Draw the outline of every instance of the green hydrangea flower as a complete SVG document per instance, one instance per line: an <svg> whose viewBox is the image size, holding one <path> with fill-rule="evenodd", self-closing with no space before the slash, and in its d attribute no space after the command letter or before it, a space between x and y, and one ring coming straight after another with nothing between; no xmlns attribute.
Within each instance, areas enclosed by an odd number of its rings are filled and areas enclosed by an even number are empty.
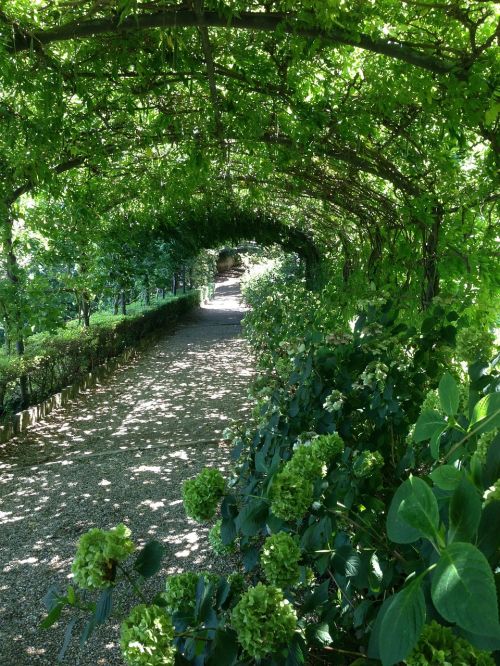
<svg viewBox="0 0 500 666"><path fill-rule="evenodd" d="M313 482L323 477L325 473L324 465L313 446L304 444L295 449L291 459L287 462L285 467L292 473L300 474L305 478Z"/></svg>
<svg viewBox="0 0 500 666"><path fill-rule="evenodd" d="M182 611L192 611L196 603L196 590L199 579L203 577L207 583L219 581L219 577L215 574L207 572L196 573L192 572L183 572L183 573L171 575L166 579L165 592L161 595L166 607L170 613L174 613Z"/></svg>
<svg viewBox="0 0 500 666"><path fill-rule="evenodd" d="M187 515L199 521L210 520L214 516L218 505L226 490L226 483L220 471L216 469L206 468L197 477L184 482L182 490L184 505Z"/></svg>
<svg viewBox="0 0 500 666"><path fill-rule="evenodd" d="M231 542L232 543L226 545L222 542L221 533L221 529L222 521L218 520L208 533L208 539L211 547L215 554L221 556L225 556L233 554L236 552L236 545L235 541Z"/></svg>
<svg viewBox="0 0 500 666"><path fill-rule="evenodd" d="M418 643L405 662L409 666L494 666L495 662L489 654L472 646L468 641L455 635L450 628L439 625L436 621L432 622L424 627Z"/></svg>
<svg viewBox="0 0 500 666"><path fill-rule="evenodd" d="M122 623L120 643L122 654L125 662L131 666L173 666L175 662L175 648L173 644L174 630L171 620L162 608L153 605L149 606L142 604L133 609L128 618Z"/></svg>
<svg viewBox="0 0 500 666"><path fill-rule="evenodd" d="M263 547L260 558L261 564L266 578L269 583L278 587L283 588L296 584L300 577L300 571L298 563L301 557L301 551L295 539L290 535L284 532L280 532L267 538Z"/></svg>
<svg viewBox="0 0 500 666"><path fill-rule="evenodd" d="M344 450L344 440L336 433L321 435L314 439L312 445L319 458L327 465L341 456Z"/></svg>
<svg viewBox="0 0 500 666"><path fill-rule="evenodd" d="M136 549L133 543L129 538L131 532L125 525L120 524L109 531L96 528L90 530L80 538L77 548L77 552L72 565L72 570L76 584L83 589L103 589L113 585L116 573L116 565L127 558Z"/></svg>
<svg viewBox="0 0 500 666"><path fill-rule="evenodd" d="M485 507L495 501L500 501L500 479L496 479L498 480L489 488L485 492L483 496L484 502Z"/></svg>
<svg viewBox="0 0 500 666"><path fill-rule="evenodd" d="M185 572L178 574L172 575L167 578L165 591L162 595L166 608L172 613L178 612L182 610L193 610L195 606L196 589L199 577L199 574L192 572Z"/></svg>
<svg viewBox="0 0 500 666"><path fill-rule="evenodd" d="M457 335L456 344L456 352L457 358L471 364L477 361L488 361L493 355L495 338L493 334L486 330L475 327L469 327L460 330Z"/></svg>
<svg viewBox="0 0 500 666"><path fill-rule="evenodd" d="M271 506L271 510L275 516L284 520L297 520L302 518L310 506L313 500L313 483L295 471L286 467L275 476L270 492Z"/></svg>
<svg viewBox="0 0 500 666"><path fill-rule="evenodd" d="M356 478L368 478L377 468L381 468L384 464L384 459L380 452L376 451L374 452L368 451L364 451L354 460L353 467L353 473Z"/></svg>
<svg viewBox="0 0 500 666"><path fill-rule="evenodd" d="M255 659L261 659L267 655L275 653L285 646L293 637L297 624L297 617L295 611L289 601L284 598L281 590L273 586L266 586L259 582L255 587L249 588L232 611L231 621L239 642L247 653Z"/></svg>

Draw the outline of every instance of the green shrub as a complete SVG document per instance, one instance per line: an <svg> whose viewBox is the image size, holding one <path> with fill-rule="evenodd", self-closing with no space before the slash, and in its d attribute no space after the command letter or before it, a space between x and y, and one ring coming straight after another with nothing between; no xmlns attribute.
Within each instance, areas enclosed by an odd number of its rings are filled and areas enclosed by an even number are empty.
<svg viewBox="0 0 500 666"><path fill-rule="evenodd" d="M172 300L127 316L97 315L88 329L69 325L55 333L39 333L27 339L25 356L21 359L14 356L0 355L0 416L12 413L21 408L19 388L19 379L22 374L27 376L30 389L30 404L35 404L45 399L104 363L108 359L118 356L128 348L137 345L138 341L156 331L172 327L180 316L199 303L199 292L195 291Z"/></svg>

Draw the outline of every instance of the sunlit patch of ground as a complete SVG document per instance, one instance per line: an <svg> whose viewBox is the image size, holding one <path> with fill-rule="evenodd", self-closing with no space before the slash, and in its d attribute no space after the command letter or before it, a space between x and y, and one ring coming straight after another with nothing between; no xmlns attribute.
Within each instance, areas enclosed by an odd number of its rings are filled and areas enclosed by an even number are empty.
<svg viewBox="0 0 500 666"><path fill-rule="evenodd" d="M252 373L251 359L238 327L243 313L237 279L231 278L218 284L215 300L191 316L172 336L165 337L102 385L84 395L66 409L53 414L44 422L0 449L0 618L0 665L17 666L32 664L54 664L64 630L64 624L45 632L36 628L44 612L40 600L51 583L68 584L76 540L93 526L108 528L122 521L130 526L139 545L152 538L162 541L167 551L163 575L189 569L219 569L225 565L215 559L207 545L208 528L186 518L181 501L181 483L208 465L229 471L229 450L220 440L224 429L232 420L244 418L248 413L247 389ZM117 623L99 631L79 664L121 664L117 642ZM150 586L162 588L163 576ZM73 652L66 663L77 663Z"/></svg>

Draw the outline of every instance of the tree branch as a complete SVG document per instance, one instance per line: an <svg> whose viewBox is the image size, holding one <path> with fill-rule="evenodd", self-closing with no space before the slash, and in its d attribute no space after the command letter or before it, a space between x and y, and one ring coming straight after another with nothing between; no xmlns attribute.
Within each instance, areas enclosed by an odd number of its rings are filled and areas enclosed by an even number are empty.
<svg viewBox="0 0 500 666"><path fill-rule="evenodd" d="M306 38L322 38L325 43L349 45L406 62L411 65L439 74L444 74L459 69L459 65L451 61L431 56L407 46L403 46L384 39L375 38L363 33L355 33L339 28L325 29L308 25L291 14L273 13L244 12L229 19L220 13L210 11L204 13L203 21L207 27L236 29L294 34ZM36 44L42 45L60 41L86 38L105 33L120 33L158 27L197 27L199 23L195 10L167 10L159 12L133 15L128 17L120 23L118 17L94 19L74 22L52 29L35 31L29 35L18 26L13 25L14 38L9 48L13 53L31 49Z"/></svg>

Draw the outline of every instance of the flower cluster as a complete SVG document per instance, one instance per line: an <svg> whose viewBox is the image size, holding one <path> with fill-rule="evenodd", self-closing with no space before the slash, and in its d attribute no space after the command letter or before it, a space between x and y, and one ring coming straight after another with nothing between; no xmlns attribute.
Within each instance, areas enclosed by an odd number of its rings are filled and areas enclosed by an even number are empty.
<svg viewBox="0 0 500 666"><path fill-rule="evenodd" d="M368 478L376 469L381 468L384 464L384 459L381 453L377 451L374 452L370 451L363 451L360 455L355 458L353 465L353 473L356 478Z"/></svg>
<svg viewBox="0 0 500 666"><path fill-rule="evenodd" d="M485 506L495 501L500 501L500 479L497 480L494 484L486 490L483 496Z"/></svg>
<svg viewBox="0 0 500 666"><path fill-rule="evenodd" d="M495 662L489 654L472 646L468 641L455 635L450 628L439 625L436 621L432 622L424 627L417 645L404 662L409 666L494 666Z"/></svg>
<svg viewBox="0 0 500 666"><path fill-rule="evenodd" d="M82 589L102 589L113 585L116 573L116 565L127 558L136 549L130 538L131 531L124 525L120 524L108 531L96 528L90 530L79 539L77 551L72 567L75 581Z"/></svg>
<svg viewBox="0 0 500 666"><path fill-rule="evenodd" d="M216 469L206 468L197 477L184 482L182 490L184 505L187 515L199 521L210 520L214 515L218 505L226 490L226 483L220 471Z"/></svg>
<svg viewBox="0 0 500 666"><path fill-rule="evenodd" d="M344 440L336 433L321 435L314 439L312 445L318 457L327 465L337 458L340 457L344 450Z"/></svg>
<svg viewBox="0 0 500 666"><path fill-rule="evenodd" d="M221 556L226 556L235 553L236 549L236 545L234 541L231 543L226 545L222 542L221 533L221 529L222 521L218 520L208 533L208 539L211 547L215 554Z"/></svg>
<svg viewBox="0 0 500 666"><path fill-rule="evenodd" d="M313 482L321 478L325 475L326 471L323 461L319 457L316 450L312 444L303 444L294 449L292 457L286 464L286 468L293 473L300 474L306 479Z"/></svg>
<svg viewBox="0 0 500 666"><path fill-rule="evenodd" d="M173 646L174 630L171 620L162 608L153 605L149 606L142 604L133 609L128 618L122 623L120 643L123 659L131 666L173 666L175 662L175 647Z"/></svg>
<svg viewBox="0 0 500 666"><path fill-rule="evenodd" d="M471 364L477 361L488 361L493 355L493 351L495 338L493 334L486 330L474 327L462 328L457 334L456 345L456 352L457 358Z"/></svg>
<svg viewBox="0 0 500 666"><path fill-rule="evenodd" d="M195 606L196 591L199 575L192 572L185 572L167 577L165 591L162 595L165 606L172 614L183 610L192 610Z"/></svg>
<svg viewBox="0 0 500 666"><path fill-rule="evenodd" d="M284 520L297 520L302 518L313 501L313 483L296 471L285 466L285 468L279 473L275 477L270 491L271 509L275 516Z"/></svg>
<svg viewBox="0 0 500 666"><path fill-rule="evenodd" d="M376 387L380 390L383 390L389 369L388 366L381 362L377 361L373 361L367 366L360 376L363 386L372 388Z"/></svg>
<svg viewBox="0 0 500 666"><path fill-rule="evenodd" d="M290 602L284 598L281 590L273 586L266 586L259 582L255 587L249 588L232 611L231 618L231 623L237 635L238 640L246 652L255 659L261 659L267 655L275 653L285 646L292 638L297 626L297 616Z"/></svg>
<svg viewBox="0 0 500 666"><path fill-rule="evenodd" d="M345 399L345 397L340 390L333 390L330 395L328 395L323 405L325 410L330 413L336 412L341 410Z"/></svg>
<svg viewBox="0 0 500 666"><path fill-rule="evenodd" d="M274 515L284 520L296 520L302 518L313 501L314 482L325 476L328 464L343 451L344 445L342 439L336 434L316 436L309 444L302 444L295 449L292 457L275 477L270 491L271 509Z"/></svg>
<svg viewBox="0 0 500 666"><path fill-rule="evenodd" d="M260 558L261 564L267 581L271 584L281 588L292 586L297 583L300 577L300 571L298 563L301 557L301 552L296 540L290 535L284 532L280 532L267 538L263 547Z"/></svg>

